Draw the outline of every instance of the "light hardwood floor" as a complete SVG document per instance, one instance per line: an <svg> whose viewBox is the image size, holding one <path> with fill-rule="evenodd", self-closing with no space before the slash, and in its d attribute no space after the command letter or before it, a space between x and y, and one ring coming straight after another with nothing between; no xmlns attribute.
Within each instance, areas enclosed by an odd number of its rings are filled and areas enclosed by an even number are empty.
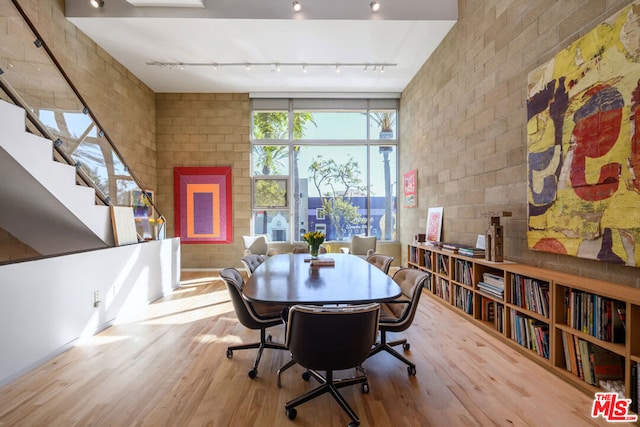
<svg viewBox="0 0 640 427"><path fill-rule="evenodd" d="M238 324L225 287L213 272L183 273L183 286L171 295L149 306L143 313L125 320L90 338L0 390L0 426L345 426L350 420L328 394L298 407L298 416L293 422L285 416L284 403L316 384L301 380L302 367L295 367L284 373L282 388L276 388L275 372L289 357L285 351L265 350L257 378L252 380L246 376L255 356L255 350L236 351L232 359L225 357L226 346L232 343L255 341L259 333L247 330ZM411 344L410 356L417 364L417 376L408 378L406 367L386 353L379 354L364 363L369 375L370 394L362 394L357 386L342 391L361 419L361 426L560 426L607 425L602 418L594 420L590 417L592 399L429 297L423 296L413 326L405 333ZM283 341L283 329L278 327L272 329L274 340Z"/></svg>

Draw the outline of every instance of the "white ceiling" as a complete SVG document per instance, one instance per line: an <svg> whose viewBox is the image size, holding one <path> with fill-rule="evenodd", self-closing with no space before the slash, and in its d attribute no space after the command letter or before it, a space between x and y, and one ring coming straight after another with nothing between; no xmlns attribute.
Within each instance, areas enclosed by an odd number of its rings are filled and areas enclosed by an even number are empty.
<svg viewBox="0 0 640 427"><path fill-rule="evenodd" d="M173 92L334 93L398 93L403 90L455 23L457 19L457 0L380 0L381 8L378 13L371 13L368 0L299 0L304 10L298 13L293 12L290 0L204 0L203 7L134 7L125 0L106 0L103 8L95 9L88 5L89 0L66 0L66 17L155 92ZM212 65L156 66L153 62ZM363 64L386 64L383 73L369 65L366 71ZM193 6L194 0L172 0L172 4L187 1ZM338 74L335 64L360 64L352 66L342 65ZM255 63L248 72L245 63ZM281 66L277 72L275 64L292 64ZM310 64L304 73L302 64Z"/></svg>

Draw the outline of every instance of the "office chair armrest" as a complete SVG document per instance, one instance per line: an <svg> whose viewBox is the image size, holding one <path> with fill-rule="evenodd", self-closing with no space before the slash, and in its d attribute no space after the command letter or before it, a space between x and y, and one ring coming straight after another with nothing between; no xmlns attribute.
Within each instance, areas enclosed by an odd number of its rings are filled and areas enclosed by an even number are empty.
<svg viewBox="0 0 640 427"><path fill-rule="evenodd" d="M341 247L340 250L341 253L345 254L349 254L350 252L349 248L347 247Z"/></svg>
<svg viewBox="0 0 640 427"><path fill-rule="evenodd" d="M374 254L375 251L372 249L368 249L367 254L367 256L372 256L370 255Z"/></svg>
<svg viewBox="0 0 640 427"><path fill-rule="evenodd" d="M389 301L383 302L388 305L397 304L410 304L411 302L411 300L391 300L393 301Z"/></svg>

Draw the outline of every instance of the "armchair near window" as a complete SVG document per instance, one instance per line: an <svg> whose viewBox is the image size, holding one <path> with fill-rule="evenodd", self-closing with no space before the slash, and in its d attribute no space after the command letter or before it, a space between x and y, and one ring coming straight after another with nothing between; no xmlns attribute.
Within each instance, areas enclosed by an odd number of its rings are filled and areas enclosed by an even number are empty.
<svg viewBox="0 0 640 427"><path fill-rule="evenodd" d="M341 252L345 253L349 253L360 256L363 258L365 258L371 255L376 252L377 236L360 236L354 235L352 238L351 249L347 248L341 248Z"/></svg>
<svg viewBox="0 0 640 427"><path fill-rule="evenodd" d="M260 235L242 236L244 245L244 255L255 254L265 256L271 256L277 254L278 252L276 249L270 248L269 240L268 235L264 234L260 234Z"/></svg>

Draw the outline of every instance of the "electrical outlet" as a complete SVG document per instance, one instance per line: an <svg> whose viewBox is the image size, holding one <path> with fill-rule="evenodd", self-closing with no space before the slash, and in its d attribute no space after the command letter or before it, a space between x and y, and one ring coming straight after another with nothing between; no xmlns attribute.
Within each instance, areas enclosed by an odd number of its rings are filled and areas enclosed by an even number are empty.
<svg viewBox="0 0 640 427"><path fill-rule="evenodd" d="M94 293L94 302L93 304L94 308L98 308L101 302L100 297L100 293L97 289Z"/></svg>

